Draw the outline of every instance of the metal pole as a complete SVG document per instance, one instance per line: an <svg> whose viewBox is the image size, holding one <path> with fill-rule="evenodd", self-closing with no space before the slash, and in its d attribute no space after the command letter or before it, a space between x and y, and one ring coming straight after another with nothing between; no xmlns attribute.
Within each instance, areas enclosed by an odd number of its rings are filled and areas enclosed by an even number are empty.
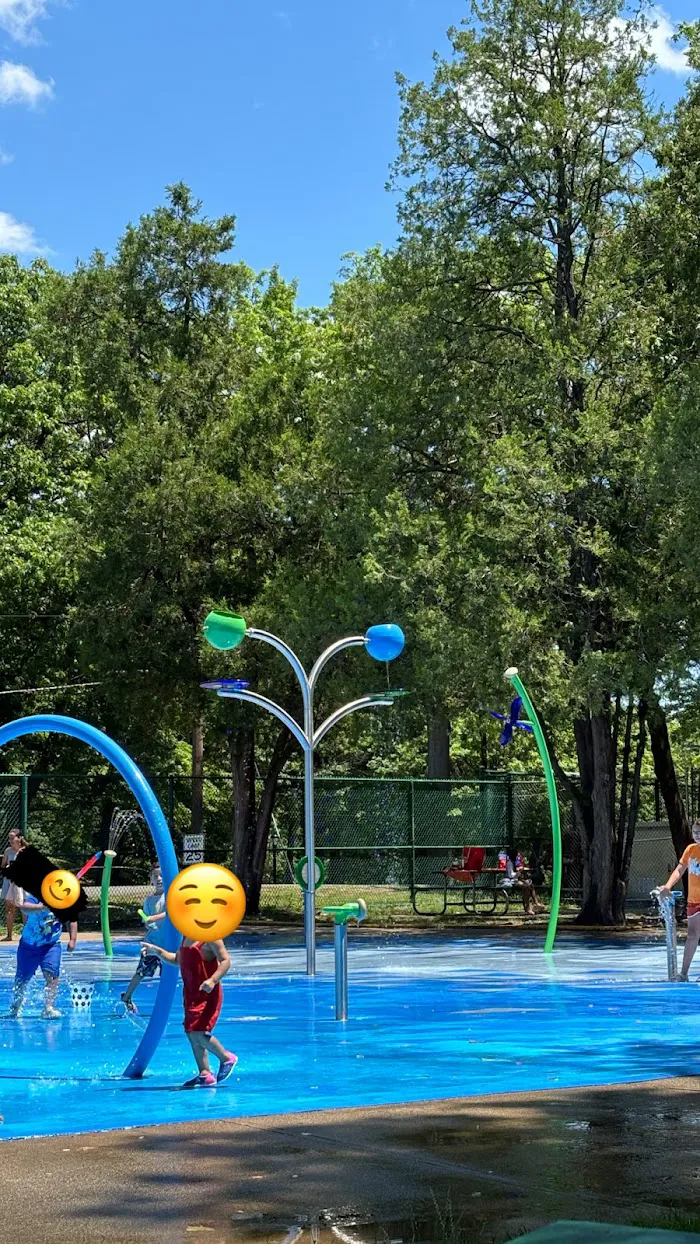
<svg viewBox="0 0 700 1244"><path fill-rule="evenodd" d="M27 834L28 818L28 776L25 775L20 778L20 833L24 838Z"/></svg>
<svg viewBox="0 0 700 1244"><path fill-rule="evenodd" d="M351 636L336 642L328 647L320 656L315 663L310 673L308 680L310 696L313 700L313 695L319 675L329 660L342 651L353 646L364 646L367 642L365 636Z"/></svg>
<svg viewBox="0 0 700 1244"><path fill-rule="evenodd" d="M512 775L509 771L506 775L506 831L507 845L510 851L514 851L514 827L513 788Z"/></svg>
<svg viewBox="0 0 700 1244"><path fill-rule="evenodd" d="M346 1021L348 1013L347 948L348 940L346 923L336 923L334 930L335 964L335 1020Z"/></svg>
<svg viewBox="0 0 700 1244"><path fill-rule="evenodd" d="M414 901L416 881L416 853L415 830L415 796L413 779L409 779L409 804L410 838L411 852L410 875L411 901Z"/></svg>
<svg viewBox="0 0 700 1244"><path fill-rule="evenodd" d="M348 715L361 709L368 708L391 707L394 701L389 695L383 696L378 692L376 695L366 695L341 707L335 711L315 730L314 734L309 736L312 740L314 748L318 745L329 731Z"/></svg>
<svg viewBox="0 0 700 1244"><path fill-rule="evenodd" d="M346 648L367 643L365 636L354 636L338 641L323 652L308 676L293 650L275 635L255 628L248 628L246 633L248 637L266 642L286 657L295 672L301 688L304 708L304 723L303 730L295 719L284 709L273 701L255 692L243 689L229 690L223 685L217 689L220 698L232 698L267 709L288 727L304 751L304 816L305 852L308 863L307 885L304 894L304 922L307 968L307 975L314 976L316 971L315 942L315 889L314 760L314 749L328 731L347 715L364 707L392 706L393 700L390 696L365 696L337 710L324 722L314 736L313 698L317 679L329 659Z"/></svg>
<svg viewBox="0 0 700 1244"><path fill-rule="evenodd" d="M304 812L305 852L307 859L307 883L304 892L304 921L306 954L307 976L315 976L316 971L315 946L315 890L316 886L315 871L314 795L314 759L312 742L307 742L304 751Z"/></svg>

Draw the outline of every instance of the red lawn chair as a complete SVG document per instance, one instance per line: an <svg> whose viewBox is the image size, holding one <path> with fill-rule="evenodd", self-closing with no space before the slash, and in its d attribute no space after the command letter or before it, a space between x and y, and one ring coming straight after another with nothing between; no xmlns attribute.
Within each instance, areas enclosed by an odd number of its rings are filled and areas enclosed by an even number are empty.
<svg viewBox="0 0 700 1244"><path fill-rule="evenodd" d="M483 868L485 856L485 848L473 846L462 847L462 858L461 865L453 865L442 871L445 877L464 884L473 884Z"/></svg>

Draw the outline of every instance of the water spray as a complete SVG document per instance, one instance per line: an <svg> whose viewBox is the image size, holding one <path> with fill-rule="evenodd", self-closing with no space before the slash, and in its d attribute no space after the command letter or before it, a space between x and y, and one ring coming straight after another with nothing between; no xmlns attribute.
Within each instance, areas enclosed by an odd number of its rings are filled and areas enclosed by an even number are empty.
<svg viewBox="0 0 700 1244"><path fill-rule="evenodd" d="M651 897L655 899L658 905L660 916L665 926L668 975L669 981L676 981L678 977L677 954L677 926L675 905L677 898L681 897L683 891L674 891L670 894L662 896L660 888L656 888L651 891Z"/></svg>
<svg viewBox="0 0 700 1244"><path fill-rule="evenodd" d="M107 957L113 957L109 919L109 894L113 861L116 856L119 843L123 836L135 821L144 819L140 812L134 809L122 809L116 808L113 813L109 829L108 846L104 853L104 862L101 886L100 902L102 935L105 953Z"/></svg>

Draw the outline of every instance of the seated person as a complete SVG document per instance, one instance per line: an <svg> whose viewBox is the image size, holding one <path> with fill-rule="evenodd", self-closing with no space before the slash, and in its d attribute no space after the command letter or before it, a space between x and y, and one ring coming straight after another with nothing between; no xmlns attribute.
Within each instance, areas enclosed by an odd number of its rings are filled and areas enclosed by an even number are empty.
<svg viewBox="0 0 700 1244"><path fill-rule="evenodd" d="M538 900L533 882L530 878L527 867L520 854L509 848L505 848L505 875L500 884L507 889L518 887L522 891L523 907L525 915L533 915L546 909Z"/></svg>

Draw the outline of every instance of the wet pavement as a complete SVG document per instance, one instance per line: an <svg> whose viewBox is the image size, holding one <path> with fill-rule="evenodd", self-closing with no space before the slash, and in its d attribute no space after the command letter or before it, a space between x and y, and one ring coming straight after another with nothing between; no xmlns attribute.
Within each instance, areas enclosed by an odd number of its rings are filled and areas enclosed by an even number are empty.
<svg viewBox="0 0 700 1244"><path fill-rule="evenodd" d="M445 1239L450 1244L497 1244L560 1218L665 1225L667 1216L700 1214L700 1097L697 1080L688 1078L616 1086L445 1100L390 1107L206 1121L170 1126L9 1141L3 1147L1 1242L30 1238L34 1244L137 1244L157 1240L175 1244L411 1244Z"/></svg>

